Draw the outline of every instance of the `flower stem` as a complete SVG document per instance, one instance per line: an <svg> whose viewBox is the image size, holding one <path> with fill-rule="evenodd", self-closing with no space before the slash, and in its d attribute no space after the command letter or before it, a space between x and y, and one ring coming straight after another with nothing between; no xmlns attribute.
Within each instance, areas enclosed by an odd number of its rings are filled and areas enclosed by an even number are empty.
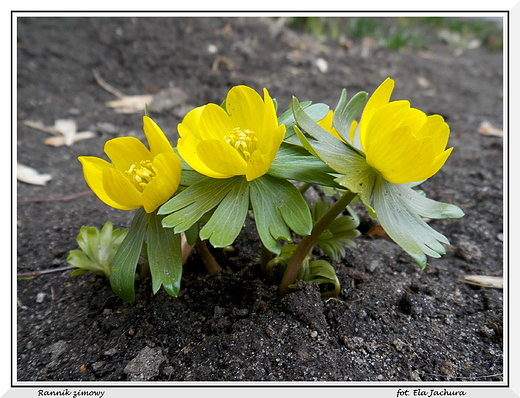
<svg viewBox="0 0 520 398"><path fill-rule="evenodd" d="M207 247L205 242L198 238L197 239L196 246L198 253L202 260L207 270L210 275L214 275L223 270L222 269L211 253Z"/></svg>
<svg viewBox="0 0 520 398"><path fill-rule="evenodd" d="M288 286L295 283L302 264L306 256L310 254L318 238L356 196L357 194L348 191L339 198L336 202L315 224L310 235L305 236L298 245L286 269L279 287L279 295L282 298L292 291Z"/></svg>

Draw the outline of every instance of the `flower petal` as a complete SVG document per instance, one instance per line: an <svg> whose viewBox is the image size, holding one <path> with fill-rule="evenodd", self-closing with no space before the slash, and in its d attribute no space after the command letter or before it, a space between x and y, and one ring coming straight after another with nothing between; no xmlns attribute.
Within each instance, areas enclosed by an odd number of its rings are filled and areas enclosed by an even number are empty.
<svg viewBox="0 0 520 398"><path fill-rule="evenodd" d="M318 124L319 125L329 132L334 136L340 140L343 141L343 140L335 128L333 128L333 117L334 113L333 110L329 110L329 111L325 117L321 120L317 122Z"/></svg>
<svg viewBox="0 0 520 398"><path fill-rule="evenodd" d="M113 207L123 210L128 210L140 208L142 205L141 194L121 171L112 167L103 169L102 174L103 188L107 195L116 203Z"/></svg>
<svg viewBox="0 0 520 398"><path fill-rule="evenodd" d="M161 205L167 201L176 191L179 185L182 165L179 157L175 153L167 152L156 155L153 161L153 166L156 173L156 177L146 185L142 193L142 204L146 212L150 213L156 210Z"/></svg>
<svg viewBox="0 0 520 398"><path fill-rule="evenodd" d="M168 152L174 153L172 146L159 126L150 118L146 116L143 116L143 129L147 139L151 154L152 158L156 156L161 153Z"/></svg>
<svg viewBox="0 0 520 398"><path fill-rule="evenodd" d="M268 89L263 88L264 100L264 108L263 117L264 115L263 124L259 132L272 131L278 127L278 118L276 114L276 108L272 99L267 90Z"/></svg>
<svg viewBox="0 0 520 398"><path fill-rule="evenodd" d="M432 115L427 117L426 121L419 131L416 136L419 138L420 137L428 136L432 137L435 148L435 153L441 153L447 147L450 131L448 124L444 121L443 117L439 115Z"/></svg>
<svg viewBox="0 0 520 398"><path fill-rule="evenodd" d="M257 92L253 89L242 85L231 88L229 91L226 98L226 110L235 124L237 124L231 128L240 127L242 130L247 129L254 131L257 133L264 130L264 123L268 122L264 118L265 107L270 105L265 103Z"/></svg>
<svg viewBox="0 0 520 398"><path fill-rule="evenodd" d="M193 109L186 114L182 122L178 124L178 132L181 138L189 134L197 134L199 121L202 113L205 107L205 105Z"/></svg>
<svg viewBox="0 0 520 398"><path fill-rule="evenodd" d="M201 141L197 138L195 134L188 134L179 139L177 144L177 148L179 153L185 162L192 168L201 174L215 178L228 178L230 175L223 175L215 172L211 169L206 166L199 158L197 154L197 146ZM181 131L179 128L179 132Z"/></svg>
<svg viewBox="0 0 520 398"><path fill-rule="evenodd" d="M367 155L371 150L372 146L381 146L381 140L388 141L389 137L384 137L384 136L393 134L393 131L402 124L408 113L410 108L409 101L394 101L387 104L380 108L373 116L368 126L365 126L364 142L363 139L363 135L360 136L363 149ZM396 145L392 145L393 148Z"/></svg>
<svg viewBox="0 0 520 398"><path fill-rule="evenodd" d="M424 179L430 178L434 175L442 168L453 149L454 148L449 148L436 157L429 170L425 173L426 177ZM421 180L416 180L419 181Z"/></svg>
<svg viewBox="0 0 520 398"><path fill-rule="evenodd" d="M374 92L370 97L366 104L361 117L360 122L360 136L361 144L364 149L365 146L365 139L366 129L369 123L373 116L378 110L389 102L392 93L394 88L394 80L387 78Z"/></svg>
<svg viewBox="0 0 520 398"><path fill-rule="evenodd" d="M272 162L269 155L263 154L258 150L253 152L247 163L246 176L247 181L251 181L266 174L269 169Z"/></svg>
<svg viewBox="0 0 520 398"><path fill-rule="evenodd" d="M120 205L110 198L105 191L103 184L103 180L102 176L104 168L113 168L113 165L102 159L96 157L82 156L77 159L81 162L83 169L84 177L88 185L97 197L102 201L109 206L121 209ZM122 210L130 210L130 208L125 208Z"/></svg>
<svg viewBox="0 0 520 398"><path fill-rule="evenodd" d="M232 132L233 128L238 127L232 120L223 108L215 104L207 104L201 114L198 127L197 134L198 138L202 140L219 140L223 142L225 137Z"/></svg>
<svg viewBox="0 0 520 398"><path fill-rule="evenodd" d="M367 163L379 171L387 181L398 184L402 184L424 180L430 177L429 171L436 158L436 154L431 137L425 137L418 141L413 135L411 128L408 126L401 126L390 134L384 136L385 140L380 141L378 145L374 145L371 150L367 155Z"/></svg>
<svg viewBox="0 0 520 398"><path fill-rule="evenodd" d="M270 161L268 162L272 163L277 154L281 144L285 136L285 134L286 130L285 125L282 124L276 128L272 134L269 151L266 151L266 154L270 155Z"/></svg>
<svg viewBox="0 0 520 398"><path fill-rule="evenodd" d="M408 113L402 123L404 125L410 126L416 137L418 139L422 138L422 135L417 135L420 130L427 120L426 114L422 111L418 109L414 108L410 108Z"/></svg>
<svg viewBox="0 0 520 398"><path fill-rule="evenodd" d="M140 140L135 137L120 137L109 140L105 143L104 150L107 155L111 160L116 169L123 171L128 170L132 164L144 160L153 160L150 152Z"/></svg>
<svg viewBox="0 0 520 398"><path fill-rule="evenodd" d="M206 140L199 143L196 149L198 158L207 168L211 170L211 173L206 175L213 178L227 178L238 175L245 175L246 173L247 163L240 155L237 150L230 145L220 140Z"/></svg>

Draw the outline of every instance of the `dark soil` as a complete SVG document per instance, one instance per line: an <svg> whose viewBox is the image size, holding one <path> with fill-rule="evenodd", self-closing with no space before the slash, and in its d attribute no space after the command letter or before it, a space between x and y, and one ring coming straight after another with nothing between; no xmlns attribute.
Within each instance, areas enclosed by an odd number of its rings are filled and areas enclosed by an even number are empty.
<svg viewBox="0 0 520 398"><path fill-rule="evenodd" d="M94 68L107 83L128 95L151 94L173 87L187 93L187 101L162 102L151 107L151 116L175 143L177 125L189 108L211 102L221 103L230 87L243 83L260 91L265 86L278 101L281 112L287 108L292 97L335 105L344 86L353 94L364 89L370 93L389 75L397 81L393 99L409 99L414 107L443 115L451 126L450 146L456 147L443 170L421 186L430 198L459 205L467 215L459 220L431 221L431 225L452 241L442 259L431 259L423 271L398 246L387 240L370 238L366 233L374 222L364 215L357 250L348 246L345 261L334 264L343 289L337 298L322 299L316 286L308 284L279 302L276 289L262 275L258 261L259 241L254 227L248 223L231 251L213 250L216 257L230 271L208 277L195 251L185 266L181 293L174 299L162 291L152 296L150 280L136 281L137 301L128 304L115 295L105 277L87 274L71 278L69 270L17 280L17 381L376 381L503 381L503 290L469 285L462 281L465 275L503 275L503 137L481 135L477 130L484 120L502 129L503 95L503 53L484 48L462 49L435 42L425 51L389 51L374 44L365 57L360 40L341 44L319 40L277 24L276 20L257 18L20 18L17 22L17 161L54 177L44 186L17 183L17 273L64 268L69 250L78 248L75 239L82 225L101 227L108 220L120 229L129 226L133 213L111 209L90 193L67 201L26 201L30 199L62 198L88 191L77 157L83 155L102 156L105 140L118 136L134 135L143 139L141 113L121 114L104 104L117 98L102 88L93 77ZM26 126L27 119L52 126L56 119L75 118L79 130L96 131L97 137L54 148L43 143L49 134ZM316 64L317 57L328 61L328 71L323 73Z"/></svg>

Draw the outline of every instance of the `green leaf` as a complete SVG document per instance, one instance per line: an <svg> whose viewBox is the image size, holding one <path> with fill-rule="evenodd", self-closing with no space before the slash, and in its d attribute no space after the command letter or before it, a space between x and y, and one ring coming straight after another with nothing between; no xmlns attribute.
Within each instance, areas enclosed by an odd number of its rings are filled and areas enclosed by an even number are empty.
<svg viewBox="0 0 520 398"><path fill-rule="evenodd" d="M256 224L262 242L267 249L274 253L279 254L281 249L277 241L278 239L282 239L291 242L290 229L300 235L308 235L312 228L312 218L307 204L298 190L294 185L285 180L272 177L267 174L250 182L251 191L250 196Z"/></svg>
<svg viewBox="0 0 520 398"><path fill-rule="evenodd" d="M199 221L202 216L220 203L233 187L238 179L244 178L239 176L227 179L215 179L207 177L195 183L171 199L159 208L158 215L170 214L162 220L163 227L169 228L173 228L176 233L185 231Z"/></svg>
<svg viewBox="0 0 520 398"><path fill-rule="evenodd" d="M200 231L200 238L204 240L208 239L211 244L215 247L224 247L232 244L235 240L243 226L249 207L249 184L245 178L233 178L234 183L225 197L218 206L212 216Z"/></svg>
<svg viewBox="0 0 520 398"><path fill-rule="evenodd" d="M106 275L102 266L96 262L91 260L85 252L81 250L71 250L68 255L67 260L68 263L78 268L71 273L72 276L79 275L88 271L92 272L98 275Z"/></svg>
<svg viewBox="0 0 520 398"><path fill-rule="evenodd" d="M319 159L312 155L302 147L284 143L280 147L274 160L267 174L279 178L304 182L328 186L339 187L334 181L335 176L333 175L334 171Z"/></svg>
<svg viewBox="0 0 520 398"><path fill-rule="evenodd" d="M394 184L379 178L374 189L374 207L381 225L392 240L396 243L412 257L422 269L427 266L426 255L437 258L446 253L443 244L449 244L448 238L431 228L420 216L435 218L457 218L463 216L463 212L456 206L431 200L418 193L405 184Z"/></svg>
<svg viewBox="0 0 520 398"><path fill-rule="evenodd" d="M88 227L82 226L76 240L82 250L72 250L68 256L67 261L74 266L84 270L83 272L72 272L74 276L84 272L89 271L99 275L104 275L108 278L110 274L110 265L119 246L127 233L127 229L120 230L116 228L114 231L112 222L106 222L100 231L95 227Z"/></svg>
<svg viewBox="0 0 520 398"><path fill-rule="evenodd" d="M354 193L358 193L366 207L371 210L370 200L377 175L376 173L366 162L365 156L359 151L352 146L341 141L317 124L312 121L301 107L297 99L293 97L293 108L295 119L304 132L314 138L305 138L320 159L336 172L343 175L334 180L339 184L345 187Z"/></svg>
<svg viewBox="0 0 520 398"><path fill-rule="evenodd" d="M181 172L181 176L179 185L182 186L189 186L205 178L205 176L192 169L185 169L183 168Z"/></svg>
<svg viewBox="0 0 520 398"><path fill-rule="evenodd" d="M335 296L339 294L340 290L340 284L335 271L331 264L324 260L314 260L304 264L303 263L299 274L298 279L308 282L318 283L320 285L334 285L334 290L330 291L326 291L322 293L322 297Z"/></svg>
<svg viewBox="0 0 520 398"><path fill-rule="evenodd" d="M199 226L196 222L194 225L184 232L188 244L193 246L196 242L199 236Z"/></svg>
<svg viewBox="0 0 520 398"><path fill-rule="evenodd" d="M325 253L328 256L335 261L339 261L344 256L345 252L344 244L355 246L354 239L361 234L356 229L359 225L359 218L354 218L351 216L341 216L332 221L327 229L318 237L317 244ZM315 203L312 208L312 217L315 222L318 220L330 209L331 205L322 199L320 198ZM350 208L348 212L353 212Z"/></svg>
<svg viewBox="0 0 520 398"><path fill-rule="evenodd" d="M307 113L311 119L317 122L323 119L327 114L329 110L329 106L325 104L321 103L314 104L310 101L304 101L300 103L302 108L306 110ZM286 140L295 134L292 128L296 123L293 113L292 108L290 108L282 114L278 119L278 125L285 124L286 128Z"/></svg>
<svg viewBox="0 0 520 398"><path fill-rule="evenodd" d="M347 90L343 89L340 99L334 112L333 121L333 125L338 133L346 143L350 142L350 131L351 125L368 100L368 94L365 92L358 92L347 104Z"/></svg>
<svg viewBox="0 0 520 398"><path fill-rule="evenodd" d="M155 295L162 285L167 293L171 296L176 297L179 292L181 284L182 268L182 257L181 238L180 234L177 234L171 229L162 228L161 221L162 218L155 213L148 213L147 216L148 225L147 230L147 253L152 279L152 290Z"/></svg>
<svg viewBox="0 0 520 398"><path fill-rule="evenodd" d="M111 264L110 281L113 291L120 297L125 300L130 302L134 301L135 297L134 287L135 273L138 261L143 243L146 230L146 213L142 207L136 211L130 227L126 236L122 242Z"/></svg>

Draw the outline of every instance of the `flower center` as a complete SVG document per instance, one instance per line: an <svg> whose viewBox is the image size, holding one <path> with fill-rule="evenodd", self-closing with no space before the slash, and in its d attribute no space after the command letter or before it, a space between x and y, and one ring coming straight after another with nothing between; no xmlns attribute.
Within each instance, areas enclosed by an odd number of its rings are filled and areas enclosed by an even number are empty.
<svg viewBox="0 0 520 398"><path fill-rule="evenodd" d="M256 150L257 140L255 132L247 129L243 130L242 131L239 127L235 127L230 134L224 137L225 142L230 145L234 147L241 155L246 161L250 158L251 154Z"/></svg>
<svg viewBox="0 0 520 398"><path fill-rule="evenodd" d="M149 160L144 160L142 161L133 163L128 170L125 171L125 174L138 184L139 187L144 188L152 179L156 177L156 172L151 161Z"/></svg>

